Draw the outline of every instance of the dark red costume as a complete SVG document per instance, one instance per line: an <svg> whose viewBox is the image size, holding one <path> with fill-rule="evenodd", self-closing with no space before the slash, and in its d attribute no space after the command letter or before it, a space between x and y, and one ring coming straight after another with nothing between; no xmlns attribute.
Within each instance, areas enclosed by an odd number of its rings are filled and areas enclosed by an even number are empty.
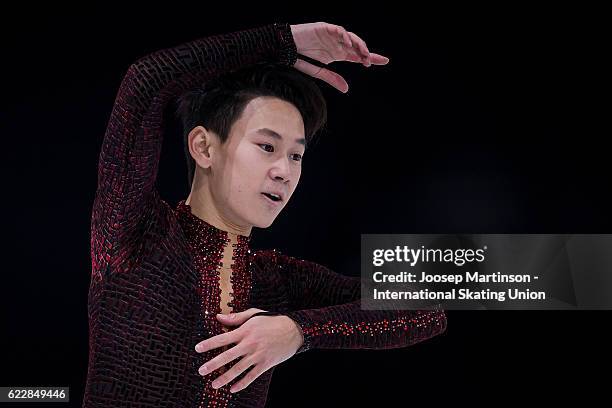
<svg viewBox="0 0 612 408"><path fill-rule="evenodd" d="M241 392L231 394L228 389L243 376L215 391L210 384L219 374L199 375L198 368L222 351L217 349L201 354L195 352L195 344L224 331L214 315L220 312L219 268L228 234L196 217L182 200L174 209L160 198L155 185L162 142L162 113L168 101L194 86L223 73L260 62L295 63L296 47L288 24L275 24L258 28L200 39L147 55L130 66L118 91L100 153L98 183L91 219L92 277L89 294L90 347L88 374L83 407L259 407L264 405L273 369L267 371ZM302 329L305 342L298 352L316 348L384 349L408 346L444 332L446 325L445 311L363 311L360 307L360 281L334 272L318 264L286 256L274 250L254 251L249 249L249 236L238 236L231 279L233 291L229 305L236 313L252 307L292 317Z"/></svg>

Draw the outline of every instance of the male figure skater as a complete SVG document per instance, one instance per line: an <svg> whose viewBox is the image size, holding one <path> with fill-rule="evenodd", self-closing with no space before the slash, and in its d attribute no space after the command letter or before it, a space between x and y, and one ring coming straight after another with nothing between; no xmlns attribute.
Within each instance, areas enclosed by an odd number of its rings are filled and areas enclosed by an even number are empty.
<svg viewBox="0 0 612 408"><path fill-rule="evenodd" d="M360 279L346 277L315 263L291 257L274 250L250 251L251 227L265 228L271 225L290 198L299 181L305 147L326 120L325 102L311 75L346 93L348 85L340 75L306 61L305 56L325 64L335 61L348 61L369 66L387 64L388 58L369 51L364 41L342 27L325 23L299 24L276 24L200 39L146 55L130 66L120 86L103 141L99 161L98 186L93 206L91 225L92 280L89 293L90 349L88 376L83 406L88 407L259 407L264 405L274 366L300 352L317 348L385 349L408 346L441 333L447 328L444 310L402 311L363 311L360 307ZM191 193L174 208L160 198L155 184L162 141L163 109L174 97L179 99L178 112L184 124Z"/></svg>

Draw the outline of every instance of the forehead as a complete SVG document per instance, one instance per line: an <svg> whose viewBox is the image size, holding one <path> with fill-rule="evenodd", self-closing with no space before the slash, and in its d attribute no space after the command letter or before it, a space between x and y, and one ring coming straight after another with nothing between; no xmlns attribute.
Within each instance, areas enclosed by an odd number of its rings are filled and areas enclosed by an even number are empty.
<svg viewBox="0 0 612 408"><path fill-rule="evenodd" d="M277 98L269 97L259 97L250 101L246 106L241 116L236 124L242 131L245 134L255 133L258 129L265 128L271 129L278 133L291 139L304 138L304 128L303 119L299 111L293 104Z"/></svg>

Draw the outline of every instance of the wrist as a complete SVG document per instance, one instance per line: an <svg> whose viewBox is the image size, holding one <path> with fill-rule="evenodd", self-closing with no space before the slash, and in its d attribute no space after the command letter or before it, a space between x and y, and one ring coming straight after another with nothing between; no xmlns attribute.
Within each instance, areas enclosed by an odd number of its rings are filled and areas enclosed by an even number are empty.
<svg viewBox="0 0 612 408"><path fill-rule="evenodd" d="M287 316L281 316L285 318L290 322L288 324L291 328L292 335L291 336L292 342L295 346L296 351L300 349L304 343L304 337L303 332L300 326L296 321L291 318Z"/></svg>
<svg viewBox="0 0 612 408"><path fill-rule="evenodd" d="M280 48L279 62L285 65L293 66L297 60L297 47L294 36L293 26L291 26L287 23L274 23L273 25L279 40Z"/></svg>

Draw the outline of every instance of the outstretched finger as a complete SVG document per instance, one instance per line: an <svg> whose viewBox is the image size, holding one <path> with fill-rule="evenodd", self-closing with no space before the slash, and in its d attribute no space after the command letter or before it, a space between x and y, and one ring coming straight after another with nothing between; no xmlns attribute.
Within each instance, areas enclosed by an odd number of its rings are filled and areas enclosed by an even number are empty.
<svg viewBox="0 0 612 408"><path fill-rule="evenodd" d="M349 36L350 36L353 43L354 47L359 50L359 52L363 57L363 61L365 66L369 66L370 64L370 54L366 44L365 43L360 37L355 34L351 32L348 32Z"/></svg>
<svg viewBox="0 0 612 408"><path fill-rule="evenodd" d="M347 31L344 27L336 25L331 25L331 23L328 27L328 32L332 35L337 36L340 41L339 49L342 49L344 47L352 47L353 45L349 35Z"/></svg>
<svg viewBox="0 0 612 408"><path fill-rule="evenodd" d="M359 54L352 48L350 48L344 50L346 54L344 58L344 61L346 61L358 63L363 63L363 57Z"/></svg>
<svg viewBox="0 0 612 408"><path fill-rule="evenodd" d="M263 368L263 364L257 364L239 381L230 388L230 392L233 393L240 391L248 386L256 379L267 370Z"/></svg>
<svg viewBox="0 0 612 408"><path fill-rule="evenodd" d="M199 374L203 376L215 371L245 354L246 350L238 345L229 349L218 355L201 366L198 370Z"/></svg>
<svg viewBox="0 0 612 408"><path fill-rule="evenodd" d="M389 62L389 58L379 54L375 53L370 53L370 60L372 64L377 65L385 65Z"/></svg>
<svg viewBox="0 0 612 408"><path fill-rule="evenodd" d="M294 68L313 77L320 79L326 82L335 88L344 93L348 92L349 87L347 83L342 76L326 68L322 67L318 67L312 64L300 59L298 59L294 65Z"/></svg>
<svg viewBox="0 0 612 408"><path fill-rule="evenodd" d="M352 47L353 45L349 35L347 31L343 29L343 33L344 43L347 47Z"/></svg>
<svg viewBox="0 0 612 408"><path fill-rule="evenodd" d="M240 360L233 365L230 369L215 379L212 383L212 387L216 389L222 387L232 381L246 370L250 368L253 364L252 360L254 360L249 356L245 356Z"/></svg>
<svg viewBox="0 0 612 408"><path fill-rule="evenodd" d="M201 353L213 349L228 345L239 341L241 332L237 330L232 331L216 335L197 344L195 347L196 352Z"/></svg>
<svg viewBox="0 0 612 408"><path fill-rule="evenodd" d="M347 47L351 47L353 46L352 42L348 33L343 27L339 27L339 29L343 39L343 44Z"/></svg>

